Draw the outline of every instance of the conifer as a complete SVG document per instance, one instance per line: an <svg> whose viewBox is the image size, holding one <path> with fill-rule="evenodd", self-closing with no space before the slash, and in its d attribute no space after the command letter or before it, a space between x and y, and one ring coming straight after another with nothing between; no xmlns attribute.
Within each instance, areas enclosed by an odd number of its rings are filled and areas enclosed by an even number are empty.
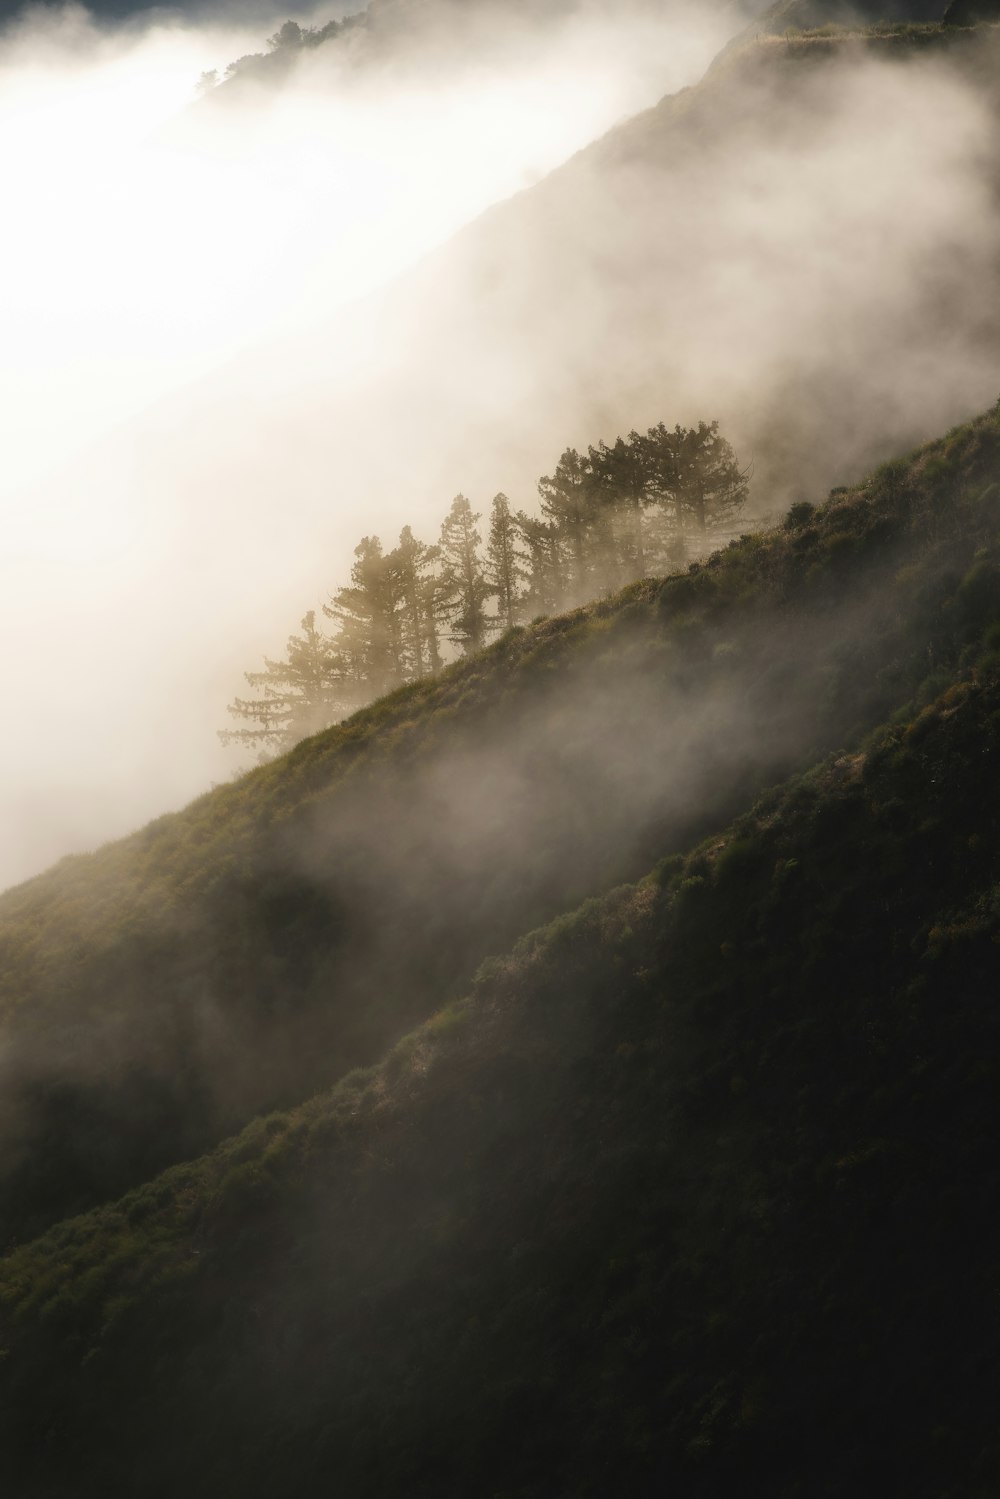
<svg viewBox="0 0 1000 1499"><path fill-rule="evenodd" d="M324 613L338 623L337 642L348 656L359 679L365 684L369 698L379 696L402 681L402 647L398 577L383 552L379 537L364 537L355 550L356 560L351 572L351 584L337 590L330 603L324 606Z"/></svg>
<svg viewBox="0 0 1000 1499"><path fill-rule="evenodd" d="M245 673L246 681L259 695L251 699L236 698L227 710L233 717L245 721L246 727L218 731L223 745L236 743L258 749L262 761L291 748L298 741L329 726L356 705L354 688L347 665L332 641L315 627L315 611L309 611L301 621L301 634L289 636L285 661L266 659L264 671Z"/></svg>
<svg viewBox="0 0 1000 1499"><path fill-rule="evenodd" d="M492 503L490 531L487 546L486 579L491 595L497 602L493 628L501 630L511 629L518 621L521 613L522 585L526 572L523 553L518 544L519 538L517 522L511 512L509 500L505 494L498 492Z"/></svg>
<svg viewBox="0 0 1000 1499"><path fill-rule="evenodd" d="M485 643L488 627L485 602L490 592L480 559L481 535L476 527L481 515L474 513L467 498L459 493L454 500L441 529L440 551L444 584L444 615L450 627L450 639L467 654L475 652Z"/></svg>

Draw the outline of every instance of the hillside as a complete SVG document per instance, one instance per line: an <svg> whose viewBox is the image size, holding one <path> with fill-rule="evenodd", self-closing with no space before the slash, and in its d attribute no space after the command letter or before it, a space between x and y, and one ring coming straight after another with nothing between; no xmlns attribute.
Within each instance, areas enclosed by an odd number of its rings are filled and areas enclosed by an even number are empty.
<svg viewBox="0 0 1000 1499"><path fill-rule="evenodd" d="M4 1040L1 1197L8 1241L115 1195L174 1161L201 1151L260 1111L295 1101L374 1059L407 1028L462 991L480 961L532 925L643 871L662 852L686 847L792 768L860 737L927 682L955 669L990 600L994 564L974 559L993 534L1000 468L996 422L990 417L853 490L835 493L819 513L800 505L794 525L736 543L682 577L638 584L608 601L510 633L483 654L384 700L264 768L97 854L73 859L0 898L0 1017Z"/></svg>
<svg viewBox="0 0 1000 1499"><path fill-rule="evenodd" d="M262 412L307 445L322 411L329 436L321 450L376 494L397 489L400 451L413 488L444 493L458 471L471 489L499 482L512 493L542 468L551 432L601 433L658 420L667 405L686 421L706 410L717 416L739 451L754 450L762 505L861 476L875 461L946 422L941 385L920 376L929 356L948 365L956 416L990 391L973 389L998 332L983 311L991 302L996 216L977 188L985 157L969 158L966 130L989 156L997 108L994 26L956 31L937 24L786 38L781 17L766 15L701 80L624 122L536 185L492 209L383 293L340 316L293 353L315 385L292 417L280 409L272 368L279 350L266 350L267 370L248 364L237 383L242 401L263 394ZM893 180L901 143L883 125L886 108L913 134L908 184ZM925 239L908 240L893 212L924 218ZM920 130L928 99L947 116L936 134ZM362 344L371 354L358 368L341 368L341 350ZM801 339L781 325L788 302L795 307ZM839 357L846 345L859 355L853 379ZM211 419L225 438L226 416L213 401ZM872 203L864 188L877 184L890 198ZM378 449L379 429L393 431L393 442ZM441 410L461 417L440 425ZM471 390L461 373L476 370ZM379 357L388 335L391 358Z"/></svg>
<svg viewBox="0 0 1000 1499"><path fill-rule="evenodd" d="M251 869L267 824L300 843L309 818L372 785L418 762L417 744L461 742L495 698L527 738L567 681L586 685L600 663L630 689L605 722L600 760L638 733L620 714L643 688L645 731L628 775L644 760L661 786L679 775L670 740L693 717L713 730L691 738L692 763L712 762L703 784L683 776L684 812L653 799L618 853L652 872L586 903L487 962L434 1015L371 1067L290 1111L258 1119L232 1141L9 1253L1 1264L0 1444L9 1488L27 1499L114 1492L189 1493L518 1496L640 1494L811 1496L989 1494L996 1489L997 988L1000 705L1000 413L994 412L814 508L801 503L778 530L738 542L702 567L522 633L407 700L391 700L98 859L73 861L4 901L8 934L30 915L54 934L72 896L86 920L65 936L74 957L101 943L106 966L118 920L137 941L145 901L222 922L220 861ZM300 888L286 894L287 938L253 920L255 968L304 957L319 939ZM529 881L553 839L596 887L610 876L557 820L534 840L517 824L517 879ZM583 822L599 828L605 798L573 767ZM506 800L467 879L489 879ZM401 972L397 1022L432 998L413 966L415 1001ZM486 944L521 913L510 893L476 939ZM409 838L409 886L427 878ZM801 769L760 794L782 760ZM379 907L383 944L399 932Z"/></svg>
<svg viewBox="0 0 1000 1499"><path fill-rule="evenodd" d="M876 462L927 439L995 398L999 328L995 27L949 35L933 27L915 36L766 39L620 128L531 189L495 208L385 292L327 318L319 289L309 337L266 347L123 430L60 481L78 516L142 495L141 533L122 563L103 567L101 596L77 596L72 576L53 592L44 569L26 562L16 587L50 589L52 608L36 625L41 660L58 659L69 701L45 691L46 672L21 672L24 711L9 729L7 756L32 770L32 744L61 745L68 714L81 751L67 791L50 790L33 823L86 827L80 808L111 806L127 828L230 771L210 732L246 666L273 649L348 569L359 513L389 546L405 523L428 539L457 487L480 509L498 489L531 508L537 474L549 472L562 444L582 445L661 420L689 424L716 418L745 461L753 457L756 506L776 515L797 499L859 480ZM112 682L136 684L127 691L94 692L94 661ZM185 629L177 630L177 578L184 578Z"/></svg>

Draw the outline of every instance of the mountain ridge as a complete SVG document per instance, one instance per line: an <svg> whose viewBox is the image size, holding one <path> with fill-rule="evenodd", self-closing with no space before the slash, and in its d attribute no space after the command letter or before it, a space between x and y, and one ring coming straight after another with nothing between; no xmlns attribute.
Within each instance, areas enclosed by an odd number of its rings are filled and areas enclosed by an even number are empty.
<svg viewBox="0 0 1000 1499"><path fill-rule="evenodd" d="M336 1479L356 1494L461 1494L489 1483L495 1495L651 1493L672 1482L694 1495L757 1494L840 1493L938 1495L949 1481L987 1490L999 1466L988 1369L998 1330L989 1304L1000 1179L989 1149L996 1132L997 797L994 760L1000 749L997 499L1000 431L994 414L884 472L853 497L833 496L826 509L841 527L852 507L876 525L881 506L939 505L948 493L993 536L942 592L938 568L909 560L962 646L882 728L766 793L733 823L686 854L669 855L641 882L590 901L481 967L475 987L402 1041L376 1069L350 1074L327 1096L259 1121L215 1151L8 1255L0 1267L4 1457L19 1493L90 1493L139 1479L148 1493L286 1490L303 1496ZM783 532L806 555L816 547L816 513L802 506Z"/></svg>
<svg viewBox="0 0 1000 1499"><path fill-rule="evenodd" d="M944 257L905 259L912 227L870 261L879 336L908 327L883 360L901 386L858 436L853 415L871 394L853 302L804 407L775 408L777 467L764 489L787 513L676 572L506 632L489 648L376 702L276 760L91 855L73 857L0 897L0 1482L19 1499L350 1494L358 1499L602 1499L609 1494L764 1499L986 1499L998 1490L1000 1084L1000 405L844 486L815 486L816 472L853 473L866 444L941 405L942 365L925 400L903 355L955 324L951 359L995 370L996 331L989 316L996 183L964 177L968 144L989 167L1000 30L905 24L851 34L779 35L731 52L702 84L623 127L567 167L508 244L489 218L438 327L485 302L478 337L519 301L518 277L533 266L554 297L523 343L538 349L581 298L574 270L595 255L605 277L679 263L658 228L714 251L709 209L719 182L749 179L738 228L755 235L775 210L767 189L790 175L793 222L774 268L799 351L768 392L809 384L810 324L796 295L797 166L862 174L864 198L907 177L918 100L920 163L956 123L933 108L950 99L964 120L924 183L943 199L903 198L953 223ZM616 286L586 328L565 337L558 358L580 382L615 308L626 348L648 307ZM582 217L588 204L611 214L688 184L695 219L646 217L624 245ZM802 453L803 408L853 380L858 388L829 411L820 453ZM804 271L836 305L844 236ZM772 8L773 25L830 11L796 2ZM914 306L937 309L923 343L906 322ZM872 164L885 142L904 147L881 177ZM759 309L726 348L768 326ZM905 270L924 297L894 299ZM861 154L838 154L850 127Z"/></svg>
<svg viewBox="0 0 1000 1499"><path fill-rule="evenodd" d="M619 171L586 164L488 217L389 296L317 329L314 344L273 346L216 387L201 385L80 465L67 483L80 516L112 495L143 494L145 532L131 564L125 597L90 605L50 637L70 683L87 683L93 658L123 679L140 672L158 711L137 715L124 698L100 702L81 688L72 706L82 737L116 743L121 772L107 793L134 821L229 770L209 731L249 660L270 650L330 584L326 556L345 574L357 533L350 506L363 503L370 528L390 538L406 523L425 536L458 485L475 500L501 489L520 504L554 459L553 439L577 445L648 423L716 417L740 454L756 457L756 503L763 511L862 477L875 462L927 438L993 399L997 228L994 198L979 169L997 137L992 27L947 45L982 62L935 68L917 56L894 72L854 68L848 45L768 43L773 88L740 91L735 73L701 91L702 110L669 137L645 121ZM25 682L35 722L60 731L51 703ZM175 630L175 576L185 577L189 644ZM140 615L145 625L141 660L120 620ZM275 374L283 360L297 371L292 394ZM49 812L74 824L80 797ZM359 348L366 356L348 375L339 355ZM877 43L887 56L907 52L905 37ZM917 242L905 230L917 220L924 226Z"/></svg>
<svg viewBox="0 0 1000 1499"><path fill-rule="evenodd" d="M436 680L404 689L269 765L97 855L79 857L0 899L0 1009L5 1026L3 1131L8 1169L0 1184L8 1235L24 1236L208 1145L262 1109L293 1101L377 1054L412 1023L462 988L482 958L535 922L642 870L664 841L682 847L800 761L860 736L937 669L952 669L970 605L961 583L992 523L992 500L977 508L964 492L995 493L995 422L990 417L853 492L835 494L815 518L738 542L684 576L635 585L616 598L516 632ZM913 499L893 487L892 474L912 474ZM947 504L953 533L942 535L934 505ZM969 474L947 486L936 470Z"/></svg>

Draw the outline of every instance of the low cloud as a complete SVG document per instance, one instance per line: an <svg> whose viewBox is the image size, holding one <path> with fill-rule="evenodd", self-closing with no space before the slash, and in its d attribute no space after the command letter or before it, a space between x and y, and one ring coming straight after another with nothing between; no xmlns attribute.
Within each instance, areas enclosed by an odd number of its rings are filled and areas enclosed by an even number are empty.
<svg viewBox="0 0 1000 1499"><path fill-rule="evenodd" d="M346 577L357 538L376 531L390 544L404 523L432 541L453 494L462 488L481 510L499 488L525 506L562 449L654 423L718 418L744 461L753 458L756 509L769 513L859 476L873 463L993 402L998 386L995 53L967 36L932 52L900 44L768 43L716 66L701 86L636 118L526 192L595 134L699 74L737 19L730 11L694 24L690 10L655 16L640 6L611 18L596 5L532 28L481 11L457 52L452 8L440 7L423 53L400 28L304 50L280 91L247 78L185 111L197 73L239 53L236 37L208 55L202 32L150 29L137 44L98 39L86 65L39 66L31 84L23 38L16 75L43 120L38 154L7 170L16 200L43 205L14 251L21 289L4 395L18 415L9 461L8 553L19 560L4 578L4 629L25 644L9 679L21 711L1 751L11 803L47 806L46 834L9 850L2 878L16 879L66 849L125 830L232 772L213 734L243 677ZM96 175L88 176L77 107L51 120L40 105L53 78L84 91L119 77L146 109L135 148L94 115ZM148 110L136 57L200 37L177 95Z"/></svg>
<svg viewBox="0 0 1000 1499"><path fill-rule="evenodd" d="M692 28L690 8L656 19L639 4L612 17L601 6L573 7L540 25L483 8L459 48L454 9L380 7L377 26L295 56L280 88L243 73L192 107L199 76L262 47L285 13L237 29L223 6L193 20L159 12L118 29L78 8L26 11L0 35L0 186L9 209L0 311L5 326L0 395L8 420L0 498L4 506L3 630L22 643L7 683L19 706L0 764L8 826L25 827L25 807L47 805L39 836L6 845L0 883L29 873L54 855L62 826L67 850L122 831L228 773L213 734L241 671L303 612L302 587L338 581L340 540L378 520L379 495L315 469L316 454L283 426L313 405L315 374L308 349L318 330L357 386L402 355L392 332L332 326L339 309L388 281L486 207L537 179L621 117L698 74L735 22L716 13ZM261 464L261 482L246 482L242 461ZM319 484L326 497L326 515L308 489ZM231 448L237 411L239 461ZM315 25L338 12L317 8Z"/></svg>

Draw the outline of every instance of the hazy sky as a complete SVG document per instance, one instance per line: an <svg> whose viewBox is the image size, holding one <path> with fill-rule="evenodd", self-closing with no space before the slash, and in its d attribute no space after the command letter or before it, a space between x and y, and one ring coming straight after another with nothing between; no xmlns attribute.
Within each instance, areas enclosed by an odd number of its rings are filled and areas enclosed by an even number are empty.
<svg viewBox="0 0 1000 1499"><path fill-rule="evenodd" d="M365 293L494 201L529 184L619 118L699 71L725 31L718 21L700 36L679 35L666 55L650 55L641 25L592 28L506 53L496 64L479 56L464 70L354 73L331 46L309 55L299 77L276 95L252 95L224 108L191 108L199 75L260 46L285 9L261 25L239 28L218 19L194 25L158 18L122 34L93 24L85 11L32 10L0 36L0 191L7 208L1 300L0 406L7 414L0 496L20 494L119 422L267 335L314 323L318 313Z"/></svg>
<svg viewBox="0 0 1000 1499"><path fill-rule="evenodd" d="M181 804L235 768L215 737L242 682L347 577L358 538L376 532L390 546L404 522L432 541L455 492L484 510L499 488L527 507L561 451L643 425L718 419L744 459L755 459L755 502L765 511L823 492L993 402L1000 387L1000 226L996 193L997 69L913 58L904 68L850 52L829 67L783 68L784 42L775 42L765 65L725 66L676 102L656 102L698 80L741 18L725 6L591 0L525 25L522 7L421 0L405 12L442 23L312 50L278 92L249 84L194 103L198 76L260 46L288 11L246 27L221 18L97 27L82 10L35 12L0 34L0 193L6 208L0 291L0 620L7 713L0 748L0 886Z"/></svg>
<svg viewBox="0 0 1000 1499"><path fill-rule="evenodd" d="M236 101L195 103L199 76L261 47L291 8L185 6L187 17L155 11L120 29L76 6L25 9L0 31L0 191L6 208L0 284L3 548L0 552L0 625L8 652L6 688L18 707L0 744L0 885L34 871L60 854L125 831L229 773L214 738L227 702L264 649L274 653L314 598L303 596L303 578L328 548L323 587L334 588L350 561L345 539L371 527L380 498L325 479L326 515L318 514L315 467L301 450L241 414L240 452L271 476L249 492L228 476L229 453L211 434L221 390L231 413L248 354L280 392L273 403L288 415L309 398L313 373L299 366L302 344L340 308L389 280L490 205L530 185L619 120L698 76L739 20L728 8L580 3L579 14L545 29L510 25L501 6L464 52L448 11L438 39L409 60L403 43L361 66L341 44L318 49L279 92L246 89ZM360 379L375 350L369 333L353 352L352 379ZM184 390L198 433L164 400ZM314 518L296 530L279 522L294 511ZM392 335L378 340L378 358L392 362ZM317 6L316 21L355 8ZM198 478L169 474L182 457ZM347 347L332 325L321 342Z"/></svg>

